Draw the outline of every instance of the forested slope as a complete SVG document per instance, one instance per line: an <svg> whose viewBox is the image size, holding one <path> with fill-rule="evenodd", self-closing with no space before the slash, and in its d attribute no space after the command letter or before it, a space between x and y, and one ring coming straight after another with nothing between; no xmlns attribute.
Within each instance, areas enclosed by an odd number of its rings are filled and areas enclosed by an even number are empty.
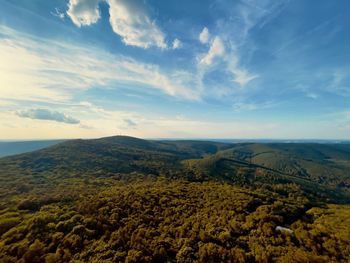
<svg viewBox="0 0 350 263"><path fill-rule="evenodd" d="M0 159L0 262L348 262L350 257L349 198L348 175L345 168L338 179L336 171L350 160L346 146L328 145L232 144L192 141L149 141L128 137L118 136L93 140L73 140L34 152ZM324 173L320 182L316 170L328 167L329 174ZM311 163L318 168L313 170L302 161ZM299 164L304 170L298 170Z"/></svg>
<svg viewBox="0 0 350 263"><path fill-rule="evenodd" d="M238 160L241 160L273 169L281 172L285 174L303 177L322 184L343 187L350 187L350 144L337 144L283 143L271 143L269 144L238 144L231 148L221 153L223 156Z"/></svg>

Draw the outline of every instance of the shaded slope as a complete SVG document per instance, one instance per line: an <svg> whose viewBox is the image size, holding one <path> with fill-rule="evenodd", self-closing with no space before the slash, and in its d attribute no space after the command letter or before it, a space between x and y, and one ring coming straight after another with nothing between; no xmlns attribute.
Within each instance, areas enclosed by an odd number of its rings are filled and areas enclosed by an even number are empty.
<svg viewBox="0 0 350 263"><path fill-rule="evenodd" d="M350 186L350 145L346 144L285 144L280 143L278 144L238 144L228 150L220 152L220 155L228 158L245 161L250 163L267 167L285 174L303 177L322 184L342 187L346 187Z"/></svg>

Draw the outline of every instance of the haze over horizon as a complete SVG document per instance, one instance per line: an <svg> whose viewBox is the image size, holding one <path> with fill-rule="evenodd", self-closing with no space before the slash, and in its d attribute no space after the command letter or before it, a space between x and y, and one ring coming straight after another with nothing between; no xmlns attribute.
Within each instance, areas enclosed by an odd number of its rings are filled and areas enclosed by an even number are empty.
<svg viewBox="0 0 350 263"><path fill-rule="evenodd" d="M348 73L350 68L350 18L348 14L350 2L344 0L336 1L323 0L315 2L298 0L265 1L251 0L182 1L138 0L93 0L41 1L0 0L0 140L94 138L122 134L143 138L201 138L266 139L319 139L350 140L350 78Z"/></svg>

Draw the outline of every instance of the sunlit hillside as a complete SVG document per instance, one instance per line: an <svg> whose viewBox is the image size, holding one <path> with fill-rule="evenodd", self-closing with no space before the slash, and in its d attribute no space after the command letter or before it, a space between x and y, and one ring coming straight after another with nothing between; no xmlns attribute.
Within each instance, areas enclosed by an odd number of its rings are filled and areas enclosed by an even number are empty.
<svg viewBox="0 0 350 263"><path fill-rule="evenodd" d="M93 140L72 140L33 152L0 159L0 179L1 185L0 208L0 258L2 262L102 262L258 262L346 262L350 255L348 219L349 210L349 175L345 167L340 178L337 173L344 166L336 166L339 160L350 162L348 147L342 145L270 144L229 144L195 141L148 141L130 137L118 136ZM328 165L327 174L322 174L323 181L308 167L310 163L317 167L324 158L332 159L335 164ZM278 167L272 154L280 157ZM265 159L257 159L261 154Z"/></svg>

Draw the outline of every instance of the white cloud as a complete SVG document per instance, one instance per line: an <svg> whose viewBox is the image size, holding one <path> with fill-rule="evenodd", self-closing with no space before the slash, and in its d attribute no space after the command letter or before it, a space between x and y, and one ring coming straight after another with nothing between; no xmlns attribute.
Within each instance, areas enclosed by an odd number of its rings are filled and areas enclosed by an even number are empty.
<svg viewBox="0 0 350 263"><path fill-rule="evenodd" d="M103 1L107 2L109 6L109 18L110 24L114 32L119 35L125 44L144 48L148 48L154 46L161 48L166 48L167 46L163 32L158 27L154 21L148 15L145 6L142 6L142 2L136 3L130 0L69 0L67 15L72 19L73 23L79 27L82 26L88 26L97 22L100 17L99 3Z"/></svg>
<svg viewBox="0 0 350 263"><path fill-rule="evenodd" d="M207 27L204 27L200 34L199 35L199 39L201 43L205 44L209 42L209 38L210 36L209 31Z"/></svg>
<svg viewBox="0 0 350 263"><path fill-rule="evenodd" d="M225 53L225 48L223 43L222 42L221 38L217 36L211 44L211 45L208 52L200 61L201 64L210 65L212 64L215 58L219 57L223 57Z"/></svg>
<svg viewBox="0 0 350 263"><path fill-rule="evenodd" d="M242 87L246 86L249 82L259 77L257 74L252 74L246 69L240 66L239 60L236 54L236 49L229 45L227 48L224 45L222 39L217 35L212 42L210 46L209 51L200 59L199 63L200 65L213 66L214 59L221 58L224 63L225 61L225 70L232 74L232 78L234 82L238 84ZM202 80L205 75L207 70L205 68L200 70L200 77ZM221 68L224 65L220 65Z"/></svg>
<svg viewBox="0 0 350 263"><path fill-rule="evenodd" d="M137 84L143 88L157 90L169 95L192 100L200 99L197 91L188 85L187 73L174 71L170 72L161 71L157 65L141 63L135 60L105 52L97 48L87 47L38 38L34 38L2 26L1 31L4 37L0 39L0 98L5 99L11 99L39 101L66 101L72 99L76 93L95 87L109 88L117 86L112 83Z"/></svg>
<svg viewBox="0 0 350 263"><path fill-rule="evenodd" d="M154 46L161 48L166 48L165 38L163 33L157 26L155 22L151 20L143 8L138 5L134 4L129 0L108 0L109 5L110 21L112 28L114 32L122 37L123 42L127 45L131 45L144 48L148 48Z"/></svg>
<svg viewBox="0 0 350 263"><path fill-rule="evenodd" d="M172 49L177 49L182 47L182 43L179 39L175 38L172 44Z"/></svg>
<svg viewBox="0 0 350 263"><path fill-rule="evenodd" d="M88 26L95 23L99 20L100 16L100 13L98 5L100 1L101 0L70 0L68 4L68 7L67 14L71 19L74 24L79 27L84 26Z"/></svg>

